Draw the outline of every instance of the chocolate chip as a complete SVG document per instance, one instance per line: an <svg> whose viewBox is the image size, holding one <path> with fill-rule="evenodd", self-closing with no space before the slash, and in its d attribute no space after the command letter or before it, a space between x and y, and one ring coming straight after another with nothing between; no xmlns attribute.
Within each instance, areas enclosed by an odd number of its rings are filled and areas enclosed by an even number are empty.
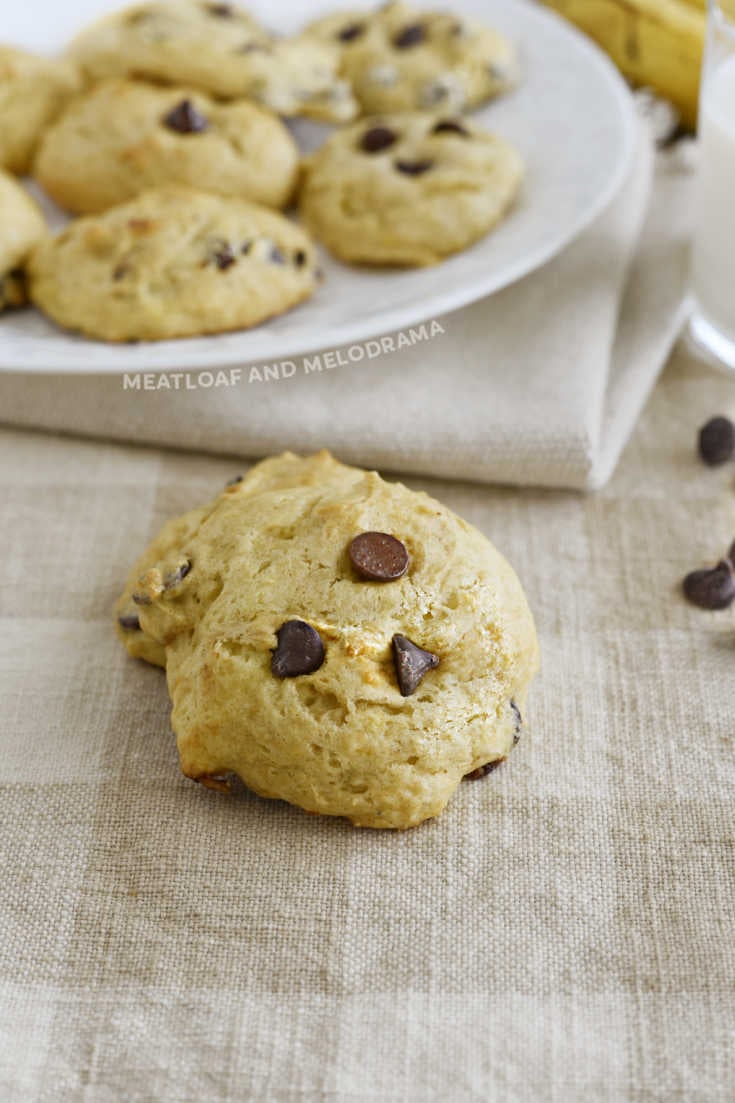
<svg viewBox="0 0 735 1103"><path fill-rule="evenodd" d="M683 583L683 590L686 597L691 603L703 609L715 611L727 608L735 601L735 579L731 562L723 559L714 569L695 570L686 576Z"/></svg>
<svg viewBox="0 0 735 1103"><path fill-rule="evenodd" d="M505 760L505 757L501 757L475 769L466 775L465 774L465 779L474 780L479 780L500 767Z"/></svg>
<svg viewBox="0 0 735 1103"><path fill-rule="evenodd" d="M243 481L244 476L240 474L227 481L226 486L227 487L233 486L238 484Z"/></svg>
<svg viewBox="0 0 735 1103"><path fill-rule="evenodd" d="M229 4L225 3L210 3L205 5L206 11L212 16L220 18L232 18L234 15L233 7Z"/></svg>
<svg viewBox="0 0 735 1103"><path fill-rule="evenodd" d="M268 259L272 263L282 265L286 263L286 259L280 247L274 244L270 250Z"/></svg>
<svg viewBox="0 0 735 1103"><path fill-rule="evenodd" d="M180 564L175 570L166 575L163 582L163 586L165 590L171 589L179 584L190 572L192 565L191 561L187 559Z"/></svg>
<svg viewBox="0 0 735 1103"><path fill-rule="evenodd" d="M420 23L415 23L405 27L394 36L393 41L393 45L399 49L404 49L413 47L424 41L425 37L425 27Z"/></svg>
<svg viewBox="0 0 735 1103"><path fill-rule="evenodd" d="M514 700L510 700L510 706L515 716L515 720L513 742L513 746L516 746L520 739L523 729L523 719L520 711Z"/></svg>
<svg viewBox="0 0 735 1103"><path fill-rule="evenodd" d="M307 253L303 250L297 250L294 256L294 263L297 268L301 268L306 264L307 260Z"/></svg>
<svg viewBox="0 0 735 1103"><path fill-rule="evenodd" d="M241 255L248 255L251 250L253 245L253 241L245 241L241 246Z"/></svg>
<svg viewBox="0 0 735 1103"><path fill-rule="evenodd" d="M406 175L413 176L421 175L433 167L434 162L429 159L418 161L411 161L397 160L394 167L400 172Z"/></svg>
<svg viewBox="0 0 735 1103"><path fill-rule="evenodd" d="M729 418L722 416L711 418L701 429L699 435L699 453L703 461L710 466L718 466L733 458L735 451L735 426Z"/></svg>
<svg viewBox="0 0 735 1103"><path fill-rule="evenodd" d="M440 662L438 656L420 647L403 635L395 634L392 640L393 653L395 669L401 695L405 697L412 695L416 690L427 672L437 667Z"/></svg>
<svg viewBox="0 0 735 1103"><path fill-rule="evenodd" d="M364 25L360 23L352 23L342 28L337 35L338 40L344 42L349 42L353 41L359 37L364 33L365 29Z"/></svg>
<svg viewBox="0 0 735 1103"><path fill-rule="evenodd" d="M146 594L136 592L132 594L132 600L136 605L147 606L151 605L152 601L151 597Z"/></svg>
<svg viewBox="0 0 735 1103"><path fill-rule="evenodd" d="M130 271L130 267L126 262L122 262L114 268L112 275L113 281L117 282L124 278Z"/></svg>
<svg viewBox="0 0 735 1103"><path fill-rule="evenodd" d="M190 134L203 132L208 129L208 121L194 106L190 100L184 99L171 110L162 120L163 125L180 134Z"/></svg>
<svg viewBox="0 0 735 1103"><path fill-rule="evenodd" d="M237 258L230 244L223 240L215 242L210 254L210 258L220 271L225 271L236 263Z"/></svg>
<svg viewBox="0 0 735 1103"><path fill-rule="evenodd" d="M364 152L371 153L376 153L393 145L397 139L397 135L389 128L381 126L377 126L366 131L361 140L360 147Z"/></svg>
<svg viewBox="0 0 735 1103"><path fill-rule="evenodd" d="M299 620L292 620L284 623L276 632L278 643L273 653L271 668L273 675L278 678L294 677L311 673L319 669L324 661L325 652L319 633L307 623Z"/></svg>
<svg viewBox="0 0 735 1103"><path fill-rule="evenodd" d="M457 120L448 119L438 121L432 129L432 134L451 133L467 137L470 132Z"/></svg>
<svg viewBox="0 0 735 1103"><path fill-rule="evenodd" d="M139 618L137 614L124 614L118 617L118 623L123 630L130 631L135 631L140 630L141 627Z"/></svg>
<svg viewBox="0 0 735 1103"><path fill-rule="evenodd" d="M356 572L363 578L380 582L396 580L406 573L409 563L409 557L405 545L398 539L390 534L374 531L360 533L349 544L349 557Z"/></svg>

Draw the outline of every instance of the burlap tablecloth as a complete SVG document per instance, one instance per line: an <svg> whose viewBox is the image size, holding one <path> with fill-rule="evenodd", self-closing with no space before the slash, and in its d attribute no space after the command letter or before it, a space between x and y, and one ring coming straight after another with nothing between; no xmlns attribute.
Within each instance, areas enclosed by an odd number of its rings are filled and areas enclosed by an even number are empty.
<svg viewBox="0 0 735 1103"><path fill-rule="evenodd" d="M538 621L544 664L530 703L531 728L506 766L480 782L466 782L441 819L404 834L363 831L244 794L230 798L199 788L179 776L162 672L129 660L111 632L110 607L131 560L165 517L211 495L234 470L225 461L5 430L0 434L2 560L0 660L3 893L0 908L0 1097L4 1103L145 1103L508 1101L731 1101L735 1096L734 830L735 626L732 613L704 614L685 605L675 591L684 570L718 555L735 535L732 470L708 471L694 458L693 441L699 420L733 402L732 384L680 358L665 375L611 484L596 497L418 481L489 534L519 569Z"/></svg>

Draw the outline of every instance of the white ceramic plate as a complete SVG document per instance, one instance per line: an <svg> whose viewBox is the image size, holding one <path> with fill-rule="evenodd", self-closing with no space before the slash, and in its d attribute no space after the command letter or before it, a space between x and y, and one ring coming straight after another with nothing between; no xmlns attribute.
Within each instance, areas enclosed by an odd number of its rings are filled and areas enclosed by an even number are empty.
<svg viewBox="0 0 735 1103"><path fill-rule="evenodd" d="M526 161L527 177L522 198L510 217L478 245L429 269L403 271L350 268L324 257L326 281L312 300L284 316L248 332L159 343L113 346L66 334L32 310L10 313L0 319L0 369L75 372L113 372L266 363L324 348L339 346L410 326L462 306L502 288L549 260L577 235L606 207L622 184L634 150L635 121L631 95L612 65L598 49L553 15L528 0L443 0L443 6L496 25L520 45L525 78L517 90L476 113L478 121L514 142ZM90 16L119 5L108 0L80 0L64 5L55 0L26 0L3 12L3 39L42 49L58 49ZM294 29L322 10L336 7L335 0L252 0L248 6L278 30ZM315 141L315 127L299 126L302 143L310 146Z"/></svg>

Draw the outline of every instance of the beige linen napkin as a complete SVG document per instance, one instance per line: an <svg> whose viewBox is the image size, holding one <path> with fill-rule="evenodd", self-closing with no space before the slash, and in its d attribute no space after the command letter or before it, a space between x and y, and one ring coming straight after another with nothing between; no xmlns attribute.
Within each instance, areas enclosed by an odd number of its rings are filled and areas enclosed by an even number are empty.
<svg viewBox="0 0 735 1103"><path fill-rule="evenodd" d="M286 448L305 451L327 446L345 460L402 472L493 482L582 488L602 485L610 475L682 324L692 174L677 149L654 158L649 130L644 126L632 175L607 211L574 243L542 269L497 294L438 320L444 333L395 352L351 364L345 351L323 358L322 371L305 372L301 361L292 377L260 382L245 369L237 386L149 391L123 390L121 377L0 376L0 420L8 423L160 445L253 457Z"/></svg>

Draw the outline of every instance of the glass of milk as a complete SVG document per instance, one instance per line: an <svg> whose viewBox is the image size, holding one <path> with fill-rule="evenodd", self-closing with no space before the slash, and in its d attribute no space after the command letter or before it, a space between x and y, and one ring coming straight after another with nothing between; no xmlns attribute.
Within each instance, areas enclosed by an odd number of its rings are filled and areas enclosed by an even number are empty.
<svg viewBox="0 0 735 1103"><path fill-rule="evenodd" d="M701 149L699 192L692 262L692 285L694 309L690 324L690 332L696 343L725 367L735 370L735 0L709 0L708 31L700 97L699 130Z"/></svg>

